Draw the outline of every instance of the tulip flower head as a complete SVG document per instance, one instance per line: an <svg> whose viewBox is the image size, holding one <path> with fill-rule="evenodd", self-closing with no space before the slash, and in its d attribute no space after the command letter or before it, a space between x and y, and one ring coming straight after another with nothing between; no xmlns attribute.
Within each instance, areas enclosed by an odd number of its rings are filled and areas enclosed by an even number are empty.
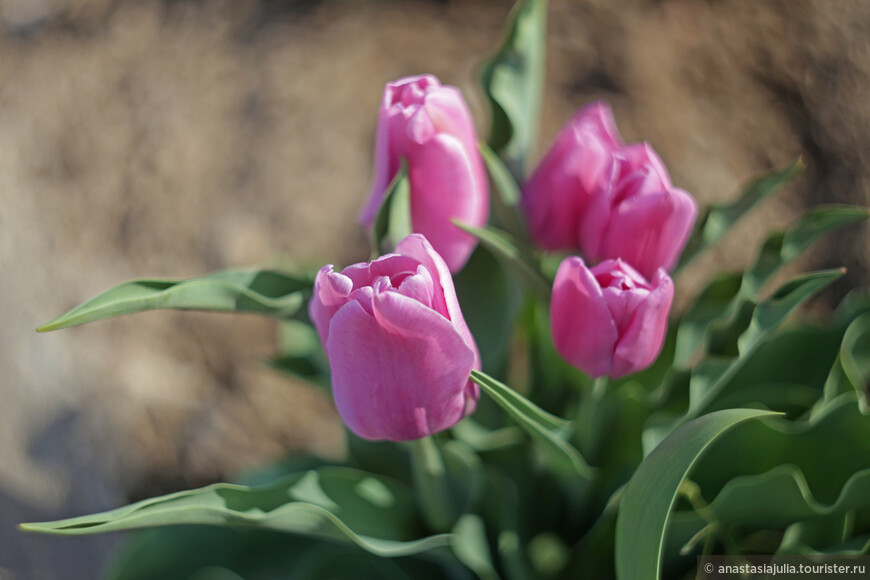
<svg viewBox="0 0 870 580"><path fill-rule="evenodd" d="M471 370L481 368L478 350L461 313L450 273L444 261L422 235L412 234L398 244L396 253L383 256L369 263L358 263L336 273L329 264L317 273L309 314L325 347L332 373L333 394L338 411L351 431L366 439L399 441L417 439L451 427L475 409L480 390L470 379Z"/></svg>
<svg viewBox="0 0 870 580"><path fill-rule="evenodd" d="M407 162L410 188L411 224L414 232L422 233L446 262L451 272L457 272L465 265L478 240L450 223L453 218L474 226L485 226L489 215L489 194L487 178L478 148L476 132L470 112L458 89L443 85L432 75L423 75L401 79L386 86L380 111L376 141L375 177L370 198L360 217L361 222L367 229L371 227L391 181L400 169L402 158Z"/></svg>
<svg viewBox="0 0 870 580"><path fill-rule="evenodd" d="M601 188L606 179L612 165L614 155L622 145L622 140L616 128L610 108L605 102L596 102L581 108L560 132L551 148L523 188L522 206L527 218L530 232L535 242L547 250L573 250L578 248L578 224L592 198Z"/></svg>
<svg viewBox="0 0 870 580"><path fill-rule="evenodd" d="M661 351L666 333L668 316L673 299L673 285L671 279L663 269L658 269L650 282L623 260L607 260L589 269L580 257L568 257L561 263L554 282L550 311L552 337L557 351L566 361L593 377L609 376L617 378L642 370L652 364Z"/></svg>
<svg viewBox="0 0 870 580"><path fill-rule="evenodd" d="M672 186L666 169L658 156L647 143L627 146L614 155L608 180L588 206L579 223L579 245L586 258L594 261L618 257L628 262L647 278L653 277L658 268L673 269L688 240L697 214L697 208L692 196L683 190Z"/></svg>
<svg viewBox="0 0 870 580"><path fill-rule="evenodd" d="M611 109L606 103L596 102L579 110L562 131L523 189L522 203L533 239L547 250L579 250L591 261L620 258L629 262L647 278L653 277L658 268L672 270L686 243L697 214L696 203L687 192L673 186L661 160L648 144L624 144L615 126Z"/></svg>

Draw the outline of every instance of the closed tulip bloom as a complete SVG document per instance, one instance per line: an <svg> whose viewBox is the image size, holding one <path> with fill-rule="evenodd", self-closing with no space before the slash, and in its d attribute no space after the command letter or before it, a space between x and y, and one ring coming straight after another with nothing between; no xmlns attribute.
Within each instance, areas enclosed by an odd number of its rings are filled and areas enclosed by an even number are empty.
<svg viewBox="0 0 870 580"><path fill-rule="evenodd" d="M697 208L692 196L685 191L674 187L662 162L648 144L639 144L626 147L616 154L612 163L608 182L587 206L579 225L579 247L587 259L594 261L611 258L620 258L631 264L645 277L652 278L659 268L673 269L688 240L697 214Z"/></svg>
<svg viewBox="0 0 870 580"><path fill-rule="evenodd" d="M400 169L402 157L407 161L410 189L411 223L413 231L424 235L447 264L451 272L457 272L465 265L478 240L450 223L454 219L475 226L485 226L489 215L489 197L488 182L478 147L476 131L469 110L458 89L442 85L434 76L424 75L404 78L386 85L380 112L376 140L375 178L370 198L359 219L366 228L371 227L390 183Z"/></svg>
<svg viewBox="0 0 870 580"><path fill-rule="evenodd" d="M578 248L578 228L580 220L592 198L608 180L614 154L622 147L622 141L616 128L610 107L604 102L596 102L580 109L558 135L553 145L523 188L522 206L527 219L531 235L537 244L548 250L572 250Z"/></svg>
<svg viewBox="0 0 870 580"><path fill-rule="evenodd" d="M480 368L478 350L461 313L450 273L444 261L422 235L412 234L398 244L396 253L383 256L371 262L352 265L338 273L328 264L317 273L309 313L325 347L332 373L333 394L339 414L353 432L366 439L399 441L417 439L451 427L475 409L480 390L470 379L471 370Z"/></svg>
<svg viewBox="0 0 870 580"><path fill-rule="evenodd" d="M673 285L671 279L663 269L658 269L650 282L623 260L607 260L589 269L580 257L567 257L560 265L553 287L550 313L552 338L557 352L573 366L593 377L607 376L617 378L642 370L652 364L661 351L667 328L668 316L673 299Z"/></svg>

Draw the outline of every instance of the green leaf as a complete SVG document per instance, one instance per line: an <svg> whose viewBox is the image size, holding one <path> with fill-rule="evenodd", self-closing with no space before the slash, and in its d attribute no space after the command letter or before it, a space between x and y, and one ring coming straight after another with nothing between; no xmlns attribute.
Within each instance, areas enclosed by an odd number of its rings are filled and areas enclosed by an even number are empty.
<svg viewBox="0 0 870 580"><path fill-rule="evenodd" d="M408 174L407 163L403 159L399 170L389 185L374 221L371 232L372 257L374 258L384 253L392 252L401 240L413 232L411 220L410 195L410 185Z"/></svg>
<svg viewBox="0 0 870 580"><path fill-rule="evenodd" d="M465 514L458 521L451 536L451 546L457 558L465 565L472 570L483 580L501 580L494 568L486 535L485 524L481 518L473 514Z"/></svg>
<svg viewBox="0 0 870 580"><path fill-rule="evenodd" d="M855 473L849 478L834 502L829 504L821 502L815 497L802 470L792 464L778 466L762 474L737 477L728 482L710 505L718 520L726 525L737 524L745 526L779 528L798 521L819 516L842 513L856 509L870 506L870 469L864 469Z"/></svg>
<svg viewBox="0 0 870 580"><path fill-rule="evenodd" d="M471 511L478 498L483 482L480 460L470 448L460 441L437 440L433 437L426 437L410 442L415 493L420 510L430 527L436 531L448 531L455 525L462 514Z"/></svg>
<svg viewBox="0 0 870 580"><path fill-rule="evenodd" d="M466 266L454 278L454 286L467 324L478 346L484 372L499 375L503 370L507 362L507 353L513 333L513 327L520 304L522 292L518 283L506 265L487 248L478 247L472 254Z"/></svg>
<svg viewBox="0 0 870 580"><path fill-rule="evenodd" d="M585 461L578 451L565 440L570 430L570 423L541 409L504 384L478 371L472 371L471 378L539 444L551 467L559 474L566 477L590 480L594 471Z"/></svg>
<svg viewBox="0 0 870 580"><path fill-rule="evenodd" d="M42 332L70 327L110 317L157 309L187 309L232 312L254 312L282 318L289 318L298 312L311 292L313 281L310 277L296 275L270 270L222 270L200 277L184 280L156 279L145 279L126 282L112 288L37 329Z"/></svg>
<svg viewBox="0 0 870 580"><path fill-rule="evenodd" d="M753 353L776 328L798 307L815 294L843 275L843 269L835 269L801 275L784 284L769 298L756 305L750 301L746 301L728 326L714 330L711 339L711 353L694 368L690 382L690 404L687 418L698 416L710 405Z"/></svg>
<svg viewBox="0 0 870 580"><path fill-rule="evenodd" d="M826 205L813 208L804 214L784 232L775 232L768 237L754 263L745 273L743 279L744 292L750 295L758 290L783 266L801 254L824 234L839 227L861 221L870 216L870 212L865 208L841 205Z"/></svg>
<svg viewBox="0 0 870 580"><path fill-rule="evenodd" d="M489 146L504 159L516 176L521 177L528 153L533 146L537 136L543 89L546 46L547 0L520 0L514 7L508 19L504 39L495 54L484 63L481 73L481 84L490 106L491 117Z"/></svg>
<svg viewBox="0 0 870 580"><path fill-rule="evenodd" d="M682 318L678 332L675 360L677 365L683 367L688 365L701 348L707 344L710 330L715 323L733 317L745 300L754 299L766 282L784 266L804 252L823 235L833 229L863 220L869 216L867 209L850 206L831 205L816 207L804 214L784 231L771 233L754 260L743 274L735 273L722 274L716 277L698 297L693 305Z"/></svg>
<svg viewBox="0 0 870 580"><path fill-rule="evenodd" d="M805 166L802 160L799 159L791 165L781 170L775 171L761 177L750 184L736 201L728 204L712 205L699 221L687 244L677 267L677 271L693 260L698 255L721 239L730 229L736 223L758 203L800 174Z"/></svg>
<svg viewBox="0 0 870 580"><path fill-rule="evenodd" d="M709 414L694 420L675 431L658 446L641 464L628 484L620 505L616 528L616 545L615 549L617 576L620 580L659 580L661 570L662 558L669 518L681 486L697 461L715 439L736 424L750 419L773 415L772 413L749 409L730 409Z"/></svg>
<svg viewBox="0 0 870 580"><path fill-rule="evenodd" d="M489 250L509 267L527 287L545 302L549 301L551 289L551 283L541 271L534 257L532 250L522 242L504 231L490 227L476 227L453 220L454 225L478 238L482 245Z"/></svg>
<svg viewBox="0 0 870 580"><path fill-rule="evenodd" d="M495 187L492 196L492 207L501 227L519 239L528 240L529 236L524 220L519 209L519 203L521 195L520 188L510 170L492 149L484 143L479 143L479 149L492 183Z"/></svg>
<svg viewBox="0 0 870 580"><path fill-rule="evenodd" d="M272 485L260 488L228 484L217 484L198 489L146 500L108 512L51 522L21 524L22 530L51 534L78 535L180 524L199 524L290 532L310 537L352 542L367 551L382 557L393 557L419 553L449 544L449 535L439 535L417 538L413 501L410 490L397 483L368 473L346 468L327 467L292 476Z"/></svg>
<svg viewBox="0 0 870 580"><path fill-rule="evenodd" d="M276 370L323 387L328 387L329 379L329 364L317 333L312 325L296 320L282 320L279 325L279 354L268 361L268 366Z"/></svg>

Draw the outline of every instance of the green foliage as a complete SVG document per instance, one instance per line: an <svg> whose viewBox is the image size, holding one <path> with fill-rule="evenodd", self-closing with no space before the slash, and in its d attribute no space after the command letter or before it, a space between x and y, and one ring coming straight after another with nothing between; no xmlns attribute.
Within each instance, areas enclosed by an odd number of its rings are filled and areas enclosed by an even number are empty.
<svg viewBox="0 0 870 580"><path fill-rule="evenodd" d="M727 204L712 205L698 221L679 262L678 270L690 262L701 253L721 239L737 222L760 202L783 186L789 183L803 171L804 163L799 159L788 167L762 176L750 184L735 201Z"/></svg>
<svg viewBox="0 0 870 580"><path fill-rule="evenodd" d="M254 312L282 318L292 317L301 309L310 293L313 281L310 277L269 270L224 270L188 280L146 279L126 282L112 288L37 329L41 332L56 330L116 316L157 309L188 309L233 312Z"/></svg>
<svg viewBox="0 0 870 580"><path fill-rule="evenodd" d="M696 419L678 429L662 442L643 462L632 477L623 495L616 524L616 536L615 553L617 577L621 580L659 579L662 563L662 558L670 513L683 483L694 465L715 439L741 421L772 415L768 412L749 409L730 409L712 413Z"/></svg>
<svg viewBox="0 0 870 580"><path fill-rule="evenodd" d="M580 454L567 440L570 433L569 423L562 419L552 415L541 409L509 387L478 371L472 371L471 377L487 395L493 398L505 412L519 424L540 446L547 459L548 464L558 474L566 478L588 481L594 473Z"/></svg>
<svg viewBox="0 0 870 580"><path fill-rule="evenodd" d="M481 244L504 262L523 283L541 299L548 301L551 287L551 282L545 277L537 263L532 249L521 241L515 238L506 232L492 227L475 227L454 220L455 225L478 238Z"/></svg>
<svg viewBox="0 0 870 580"><path fill-rule="evenodd" d="M519 177L523 176L526 159L537 137L545 69L547 5L546 0L520 0L513 9L507 24L504 39L494 55L484 63L481 73L481 83L491 111L489 146L503 158L514 174Z"/></svg>
<svg viewBox="0 0 870 580"><path fill-rule="evenodd" d="M399 170L389 185L375 218L370 234L370 240L373 258L394 251L398 242L414 231L411 222L410 187L407 164L403 159Z"/></svg>
<svg viewBox="0 0 870 580"><path fill-rule="evenodd" d="M419 538L411 491L400 484L376 475L347 468L327 467L295 475L263 488L226 484L217 484L196 490L186 491L146 500L108 512L51 522L21 524L22 530L64 535L79 535L171 525L199 524L283 531L312 537L352 542L367 551L383 557L410 555L447 545L449 538L443 534Z"/></svg>

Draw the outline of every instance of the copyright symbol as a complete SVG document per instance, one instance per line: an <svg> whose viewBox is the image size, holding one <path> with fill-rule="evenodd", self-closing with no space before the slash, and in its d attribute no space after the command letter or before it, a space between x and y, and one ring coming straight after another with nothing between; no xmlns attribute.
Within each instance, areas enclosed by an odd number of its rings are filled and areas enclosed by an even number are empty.
<svg viewBox="0 0 870 580"><path fill-rule="evenodd" d="M714 565L711 563L706 563L704 567L705 572L709 574L713 573L714 569Z"/></svg>

